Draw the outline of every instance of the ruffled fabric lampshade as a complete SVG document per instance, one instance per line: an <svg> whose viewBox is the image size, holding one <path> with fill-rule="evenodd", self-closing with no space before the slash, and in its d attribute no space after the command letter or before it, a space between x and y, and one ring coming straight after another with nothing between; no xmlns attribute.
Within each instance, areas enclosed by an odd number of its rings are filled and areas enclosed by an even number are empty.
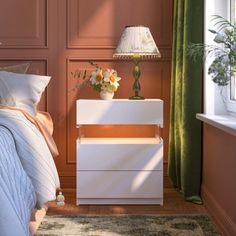
<svg viewBox="0 0 236 236"><path fill-rule="evenodd" d="M141 96L140 97L139 92L141 88L139 81L139 78L141 73L140 69L139 64L141 58L149 59L154 58L161 57L161 55L152 36L150 31L148 27L142 26L126 26L121 36L120 40L116 49L113 55L114 58L127 59L132 59L135 66L133 71L133 75L135 80L133 88L135 95L130 97L130 99L135 99L137 100L145 98Z"/></svg>
<svg viewBox="0 0 236 236"><path fill-rule="evenodd" d="M132 58L134 54L138 54L142 57L160 57L161 55L152 36L150 31L148 27L140 26L126 26L122 34L119 42L114 54L113 55L114 58L120 58L127 57Z"/></svg>

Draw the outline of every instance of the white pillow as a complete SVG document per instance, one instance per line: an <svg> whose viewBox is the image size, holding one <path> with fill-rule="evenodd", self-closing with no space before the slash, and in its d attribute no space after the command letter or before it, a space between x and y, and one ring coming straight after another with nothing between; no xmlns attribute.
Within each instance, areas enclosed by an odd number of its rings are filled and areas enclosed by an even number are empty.
<svg viewBox="0 0 236 236"><path fill-rule="evenodd" d="M34 116L37 114L36 108L38 103L39 103L41 96L49 82L52 77L46 76L27 74L21 74L3 71L0 71L0 104L17 107L27 111Z"/></svg>

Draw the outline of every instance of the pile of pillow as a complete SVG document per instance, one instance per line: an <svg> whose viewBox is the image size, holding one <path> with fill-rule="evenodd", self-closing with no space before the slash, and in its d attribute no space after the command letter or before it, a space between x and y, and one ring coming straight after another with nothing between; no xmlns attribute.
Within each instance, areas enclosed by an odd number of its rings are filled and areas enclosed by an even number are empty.
<svg viewBox="0 0 236 236"><path fill-rule="evenodd" d="M36 107L40 100L41 96L49 82L51 78L50 76L45 76L29 74L25 74L28 70L30 63L25 63L23 64L0 68L0 104L11 106L19 108L28 112L32 115L35 116L37 112Z"/></svg>

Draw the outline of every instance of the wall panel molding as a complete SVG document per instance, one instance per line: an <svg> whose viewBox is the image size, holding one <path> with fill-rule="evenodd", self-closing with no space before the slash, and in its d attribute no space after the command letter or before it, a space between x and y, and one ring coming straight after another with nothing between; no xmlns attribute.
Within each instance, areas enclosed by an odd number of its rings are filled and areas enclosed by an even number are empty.
<svg viewBox="0 0 236 236"><path fill-rule="evenodd" d="M4 67L7 66L20 64L28 62L32 63L31 64L27 73L29 74L48 75L48 59L46 58L37 58L39 59L33 58L13 58L9 59L9 58L7 59L0 59L0 67ZM42 95L41 100L38 106L38 109L41 110L47 111L47 94L48 92L47 87Z"/></svg>
<svg viewBox="0 0 236 236"><path fill-rule="evenodd" d="M20 64L28 62L32 63L31 64L29 68L28 73L33 74L44 75L48 75L48 58L34 58L26 57L28 58L20 57L18 58L8 58L6 59L0 58L0 67L4 67L7 66Z"/></svg>
<svg viewBox="0 0 236 236"><path fill-rule="evenodd" d="M0 41L1 43L0 48L23 49L35 49L33 48L41 49L48 48L48 0L37 0L33 1L25 0L18 1L12 0L8 0L1 4L0 13L2 18L4 16L4 21L0 22L0 29L1 27L0 36ZM18 4L12 9L12 4Z"/></svg>
<svg viewBox="0 0 236 236"><path fill-rule="evenodd" d="M75 104L77 99L82 98L95 98L99 99L99 93L92 90L92 88L87 85L84 85L84 82L81 78L78 82L70 73L78 69L78 70L82 71L86 69L88 74L94 69L89 63L90 59L68 58L66 64L67 76L66 83L67 81L66 90L68 91L75 86L75 83L79 83L79 89L75 91L68 92L66 101L67 119L67 133L66 137L67 149L67 154L66 160L68 164L76 164L76 152L75 154L76 147L75 143L79 133L78 129L76 129L76 115ZM141 90L145 97L152 98L159 98L163 99L164 94L163 89L164 91L165 80L169 80L169 70L170 64L166 62L148 61L143 61L141 67L142 65L142 75L140 79L141 85L144 91ZM118 90L115 95L116 98L128 98L133 92L132 88L133 84L133 80L132 73L133 65L132 61L112 60L109 58L104 58L100 59L96 59L96 63L97 63L104 68L112 68L116 69L118 73L122 78L120 82L120 86ZM168 139L168 126L166 129L161 131L161 134L167 142ZM167 156L167 146L165 146L165 156ZM130 73L129 79L127 79L127 73ZM166 112L168 109L168 105L165 108ZM127 91L127 87L129 88Z"/></svg>
<svg viewBox="0 0 236 236"><path fill-rule="evenodd" d="M79 48L88 49L115 49L123 29L127 25L139 25L141 24L150 27L152 33L158 47L167 47L171 48L172 24L172 12L168 9L172 8L172 0L153 0L139 1L139 5L136 0L112 0L108 1L102 0L89 0L85 1L81 0L67 0L67 48L73 49L81 49Z"/></svg>
<svg viewBox="0 0 236 236"><path fill-rule="evenodd" d="M69 55L71 59L78 59L90 61L92 60L96 60L100 61L101 60L120 61L126 61L131 63L132 61L133 60L125 59L118 59L113 58L114 49L108 49L102 48L104 49L99 48L101 49L95 50L73 49L74 50L70 49L70 53ZM163 62L167 62L171 61L172 53L172 49L169 47L159 47L160 53L161 51L161 56L160 58L148 59L142 59L142 63L144 61L150 61Z"/></svg>

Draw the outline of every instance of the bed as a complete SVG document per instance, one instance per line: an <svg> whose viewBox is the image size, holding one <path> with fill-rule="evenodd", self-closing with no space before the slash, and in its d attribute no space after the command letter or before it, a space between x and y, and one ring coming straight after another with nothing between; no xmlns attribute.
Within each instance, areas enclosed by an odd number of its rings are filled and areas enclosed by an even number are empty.
<svg viewBox="0 0 236 236"><path fill-rule="evenodd" d="M9 72L5 72L0 71L0 106L8 106L16 108L11 110L6 107L0 107L0 201L1 205L0 216L0 234L6 236L27 236L32 234L29 226L32 219L32 212L35 219L35 208L39 209L43 207L50 201L55 200L56 196L56 189L60 188L59 178L50 148L42 133L25 115L22 111L26 111L32 117L36 116L37 112L36 107L40 99L42 93L51 78L44 76L24 75ZM19 81L16 84L14 80ZM23 90L27 87L27 91Z"/></svg>

